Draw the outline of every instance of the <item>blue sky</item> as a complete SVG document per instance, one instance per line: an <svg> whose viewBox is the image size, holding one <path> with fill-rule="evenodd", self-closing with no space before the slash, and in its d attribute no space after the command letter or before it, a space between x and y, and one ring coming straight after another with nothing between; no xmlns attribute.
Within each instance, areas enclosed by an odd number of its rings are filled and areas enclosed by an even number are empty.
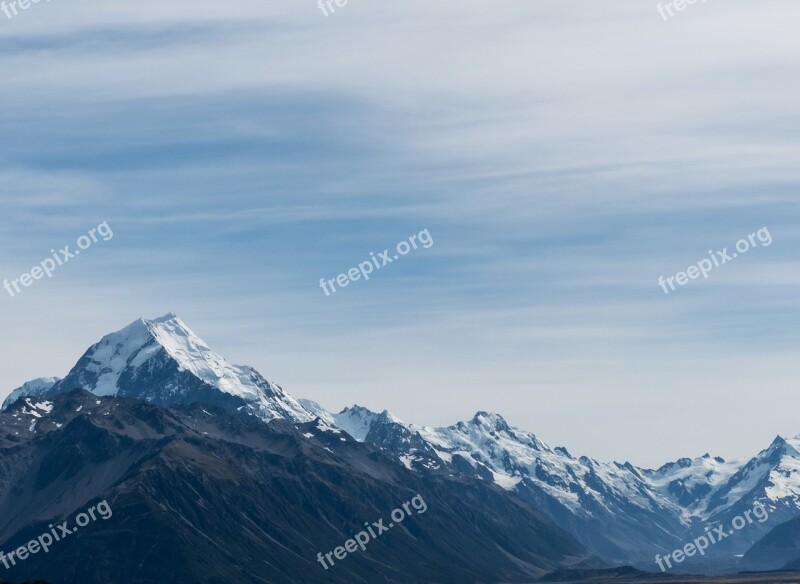
<svg viewBox="0 0 800 584"><path fill-rule="evenodd" d="M549 443L592 456L650 465L707 451L727 457L753 454L778 434L800 434L797 418L800 186L798 5L787 1L698 3L664 23L652 2L550 3L409 2L381 4L352 0L325 19L314 2L104 2L55 0L0 21L0 216L0 278L15 278L104 220L115 234L17 296L0 298L3 334L0 397L33 376L64 375L90 344L135 319L175 311L215 349L234 362L251 364L297 397L313 398L332 410L356 403L420 424L449 424L483 410L496 411ZM656 283L766 225L774 240L666 297ZM427 227L435 242L328 298L317 285Z"/></svg>

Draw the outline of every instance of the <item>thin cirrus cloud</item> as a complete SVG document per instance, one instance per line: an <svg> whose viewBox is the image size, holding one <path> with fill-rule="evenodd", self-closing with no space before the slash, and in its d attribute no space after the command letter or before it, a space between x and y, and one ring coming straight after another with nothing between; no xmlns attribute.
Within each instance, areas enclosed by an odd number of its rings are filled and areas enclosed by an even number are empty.
<svg viewBox="0 0 800 584"><path fill-rule="evenodd" d="M0 27L3 106L0 110L0 204L5 224L0 236L2 277L14 277L105 219L116 235L16 299L3 298L0 310L14 340L0 395L33 376L63 374L86 344L136 318L176 311L226 357L256 366L293 393L338 408L356 401L420 424L451 423L477 409L496 410L545 439L600 458L627 458L652 465L715 447L725 456L753 453L777 432L800 432L787 417L755 420L734 408L724 408L732 431L682 433L663 422L681 415L692 391L699 406L712 407L724 386L731 401L745 400L760 377L762 399L786 399L793 368L782 360L797 322L797 280L789 276L797 251L798 61L793 17L800 7L787 1L701 3L663 23L652 4L409 2L380 5L352 1L325 19L314 2L179 2L124 5L96 2L39 4ZM656 282L767 224L776 240L666 298ZM331 278L426 227L436 243L329 298L318 289L319 277ZM636 440L608 429L620 424L643 434L656 427L658 440Z"/></svg>

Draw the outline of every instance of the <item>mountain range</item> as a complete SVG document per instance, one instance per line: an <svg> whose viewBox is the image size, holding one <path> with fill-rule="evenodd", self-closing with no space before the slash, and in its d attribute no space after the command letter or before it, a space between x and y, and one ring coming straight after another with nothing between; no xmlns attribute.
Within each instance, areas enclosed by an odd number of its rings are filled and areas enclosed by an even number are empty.
<svg viewBox="0 0 800 584"><path fill-rule="evenodd" d="M54 582L159 582L173 579L202 582L527 582L559 569L601 568L625 564L657 572L654 557L678 550L717 524L727 526L758 503L768 510L767 521L756 521L674 569L703 574L746 569L800 568L800 438L776 440L750 459L728 461L709 455L678 460L653 469L573 455L564 447L551 448L533 433L510 427L499 413L479 412L471 419L441 428L419 426L356 405L334 414L313 401L296 399L251 367L233 365L212 350L173 313L151 320L139 319L91 346L64 378L38 378L12 391L0 410L0 542L21 545L54 521L62 521L102 497L112 504L115 520L92 526L44 556L33 558L8 574L17 579L42 577ZM363 523L383 517L416 492L425 497L429 510L400 531L375 540L367 550L327 570L316 563L316 555L344 544ZM90 549L95 562L70 561Z"/></svg>

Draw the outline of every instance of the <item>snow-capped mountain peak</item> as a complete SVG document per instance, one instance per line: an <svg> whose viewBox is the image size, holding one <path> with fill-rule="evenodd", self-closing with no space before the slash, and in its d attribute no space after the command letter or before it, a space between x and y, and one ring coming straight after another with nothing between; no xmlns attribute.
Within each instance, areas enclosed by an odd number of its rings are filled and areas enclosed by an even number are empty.
<svg viewBox="0 0 800 584"><path fill-rule="evenodd" d="M24 383L21 387L14 389L4 401L0 407L0 411L6 410L9 405L15 402L22 396L38 397L44 395L61 379L57 377L47 377L45 378L38 378Z"/></svg>
<svg viewBox="0 0 800 584"><path fill-rule="evenodd" d="M376 423L380 424L395 423L403 425L404 424L385 409L380 413L374 412L366 408L356 405L342 409L340 413L332 415L335 424L346 432L358 441L363 442Z"/></svg>
<svg viewBox="0 0 800 584"><path fill-rule="evenodd" d="M712 494L702 516L707 518L724 521L756 503L764 504L770 509L770 521L780 522L792 518L800 507L800 437L786 439L778 435L768 447L749 460L739 461L737 470Z"/></svg>
<svg viewBox="0 0 800 584"><path fill-rule="evenodd" d="M374 427L396 424L405 428L408 426L393 415L387 410L378 413L358 405L347 407L337 414L328 411L318 403L305 399L300 399L299 403L307 410L320 419L343 430L357 441L363 442Z"/></svg>
<svg viewBox="0 0 800 584"><path fill-rule="evenodd" d="M206 383L215 387L225 393L247 399L256 399L261 393L261 387L252 378L261 376L251 367L229 364L224 358L214 351L173 313L168 314L151 321L140 319L152 337L179 365L182 370L189 372Z"/></svg>
<svg viewBox="0 0 800 584"><path fill-rule="evenodd" d="M702 514L712 497L738 470L744 461L740 460L726 461L720 457L713 457L706 454L693 459L684 458L665 464L657 470L643 470L642 473L654 490L684 510L683 515L688 517L694 514Z"/></svg>
<svg viewBox="0 0 800 584"><path fill-rule="evenodd" d="M57 381L44 391L40 391L35 395L51 395L82 388L100 396L133 397L165 405L198 402L234 408L245 406L254 414L264 419L283 418L301 422L311 421L314 416L278 386L268 381L252 367L231 364L213 350L173 312L154 319L140 318L118 331L105 336L87 351L64 379ZM23 388L13 398L34 394Z"/></svg>
<svg viewBox="0 0 800 584"><path fill-rule="evenodd" d="M503 417L499 414L482 411L478 411L471 421L474 425L479 426L488 430L492 430L502 432L509 432L511 429Z"/></svg>

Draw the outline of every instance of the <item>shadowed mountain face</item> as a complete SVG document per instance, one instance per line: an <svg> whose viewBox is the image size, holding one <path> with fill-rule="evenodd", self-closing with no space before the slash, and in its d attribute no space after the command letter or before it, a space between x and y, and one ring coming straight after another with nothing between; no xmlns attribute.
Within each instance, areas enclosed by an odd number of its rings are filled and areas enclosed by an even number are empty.
<svg viewBox="0 0 800 584"><path fill-rule="evenodd" d="M320 421L302 424L279 420L267 424L254 416L201 405L168 408L122 398L98 397L82 390L56 396L50 403L37 398L22 399L0 414L0 540L6 553L49 531L48 525L71 521L79 513L105 499L114 515L94 522L13 567L3 575L13 581L39 577L57 583L154 582L245 583L339 582L343 583L412 582L529 581L561 565L573 564L587 558L583 547L530 506L492 485L434 473L424 476L404 468L377 450ZM409 517L326 571L317 560L317 552L330 552L364 529L364 522L390 521L390 513L419 493L428 509Z"/></svg>
<svg viewBox="0 0 800 584"><path fill-rule="evenodd" d="M796 518L779 525L773 529L748 550L742 559L742 565L749 570L760 570L771 569L775 566L784 566L790 570L800 570L800 518Z"/></svg>

